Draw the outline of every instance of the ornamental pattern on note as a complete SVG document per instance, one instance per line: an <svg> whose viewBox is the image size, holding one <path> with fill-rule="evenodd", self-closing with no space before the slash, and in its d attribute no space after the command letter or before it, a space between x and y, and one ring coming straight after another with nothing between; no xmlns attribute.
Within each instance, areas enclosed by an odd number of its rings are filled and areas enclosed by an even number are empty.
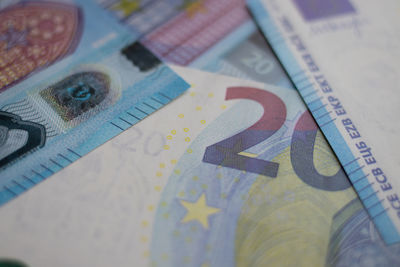
<svg viewBox="0 0 400 267"><path fill-rule="evenodd" d="M59 60L75 51L80 39L82 31L82 13L78 7L72 5L66 4L46 2L26 2L13 5L0 11L0 93L4 91L32 74L48 67Z"/></svg>

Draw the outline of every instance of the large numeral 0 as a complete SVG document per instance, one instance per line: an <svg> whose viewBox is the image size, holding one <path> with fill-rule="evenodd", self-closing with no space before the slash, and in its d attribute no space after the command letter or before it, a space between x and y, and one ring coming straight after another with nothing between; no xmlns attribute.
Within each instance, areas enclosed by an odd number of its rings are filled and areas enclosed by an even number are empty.
<svg viewBox="0 0 400 267"><path fill-rule="evenodd" d="M340 168L336 174L332 176L324 176L317 171L314 165L314 146L318 127L308 111L305 111L302 115L295 127L292 138L291 149L291 162L295 172L299 178L312 187L328 191L336 191L343 190L351 186L342 168Z"/></svg>
<svg viewBox="0 0 400 267"><path fill-rule="evenodd" d="M286 107L283 101L277 96L269 92L255 88L245 87L232 87L227 89L225 100L238 99L246 99L255 101L262 105L264 109L264 113L260 119L253 125L247 129L229 138L207 147L203 159L204 162L240 170L243 170L271 177L276 177L278 172L279 164L261 159L253 158L237 154L243 151L258 144L271 136L280 129L286 119Z"/></svg>

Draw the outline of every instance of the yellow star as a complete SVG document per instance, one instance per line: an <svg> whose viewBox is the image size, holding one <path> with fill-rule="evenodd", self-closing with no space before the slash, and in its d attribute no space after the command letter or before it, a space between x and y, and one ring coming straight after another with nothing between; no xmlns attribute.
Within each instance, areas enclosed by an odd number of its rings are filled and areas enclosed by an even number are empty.
<svg viewBox="0 0 400 267"><path fill-rule="evenodd" d="M135 11L139 10L140 6L140 0L120 0L119 3L115 4L111 9L123 11L125 17L129 15Z"/></svg>
<svg viewBox="0 0 400 267"><path fill-rule="evenodd" d="M204 5L203 0L184 0L184 2L180 8L185 10L188 16L191 18L197 13L199 12L204 13L208 10L206 8Z"/></svg>
<svg viewBox="0 0 400 267"><path fill-rule="evenodd" d="M182 200L180 201L182 206L183 206L187 209L187 213L181 222L183 223L191 221L196 220L206 229L210 228L209 227L208 220L208 216L209 216L220 211L220 210L221 209L208 206L206 202L206 198L205 194L202 194L198 199L196 202L189 202Z"/></svg>

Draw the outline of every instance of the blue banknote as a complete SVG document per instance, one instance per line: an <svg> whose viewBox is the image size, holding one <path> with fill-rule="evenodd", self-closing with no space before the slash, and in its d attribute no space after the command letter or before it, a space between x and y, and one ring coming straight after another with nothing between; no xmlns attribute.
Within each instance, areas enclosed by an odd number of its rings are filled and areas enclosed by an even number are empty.
<svg viewBox="0 0 400 267"><path fill-rule="evenodd" d="M399 266L399 245L387 246L381 238L328 144L295 90L188 69L174 67L175 71L193 86L180 98L103 145L54 176L58 178L50 180L0 209L0 228L9 230L0 232L0 257L15 258L33 266L152 266L373 266ZM43 258L43 250L48 252Z"/></svg>
<svg viewBox="0 0 400 267"><path fill-rule="evenodd" d="M388 245L400 241L400 185L397 176L400 164L400 146L398 141L400 104L398 95L399 89L397 80L400 74L397 62L400 57L397 46L400 41L398 11L400 6L398 1L386 1L382 4L372 1L343 0L337 1L299 1L249 0L248 4L264 33L267 37L328 140L346 171L364 205Z"/></svg>
<svg viewBox="0 0 400 267"><path fill-rule="evenodd" d="M240 86L225 85L225 103L237 99L243 100L216 118L194 139L178 162L163 192L156 215L151 250L154 262L163 266L174 266L186 264L194 266L263 266L267 265L306 266L392 266L400 263L400 259L397 255L400 250L400 245L386 246L354 191L346 175L311 116L295 92L281 88L244 86ZM200 74L191 76L182 69L181 76L197 85ZM218 79L211 79L216 86ZM165 255L170 255L165 261Z"/></svg>
<svg viewBox="0 0 400 267"><path fill-rule="evenodd" d="M269 46L249 15L244 0L223 0L195 1L174 0L138 1L112 0L97 0L99 4L120 20L121 23L128 26L132 32L141 36L140 40L146 47L166 62L180 65L193 67L217 73L264 82L286 87L292 87L291 83Z"/></svg>
<svg viewBox="0 0 400 267"><path fill-rule="evenodd" d="M71 163L160 108L175 98L188 88L188 85L148 50L136 41L137 37L123 27L105 12L90 1L55 1L51 2L23 1L4 6L0 13L0 23L8 26L1 29L0 38L0 93L0 205L20 194Z"/></svg>

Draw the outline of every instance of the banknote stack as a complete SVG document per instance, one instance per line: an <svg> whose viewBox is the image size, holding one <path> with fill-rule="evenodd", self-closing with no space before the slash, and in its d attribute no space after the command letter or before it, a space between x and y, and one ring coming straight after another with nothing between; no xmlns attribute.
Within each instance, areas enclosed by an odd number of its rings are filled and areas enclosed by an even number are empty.
<svg viewBox="0 0 400 267"><path fill-rule="evenodd" d="M0 0L0 267L55 266L350 266L400 266L400 180L396 177L400 168L400 67L400 1L394 0L139 0Z"/></svg>

